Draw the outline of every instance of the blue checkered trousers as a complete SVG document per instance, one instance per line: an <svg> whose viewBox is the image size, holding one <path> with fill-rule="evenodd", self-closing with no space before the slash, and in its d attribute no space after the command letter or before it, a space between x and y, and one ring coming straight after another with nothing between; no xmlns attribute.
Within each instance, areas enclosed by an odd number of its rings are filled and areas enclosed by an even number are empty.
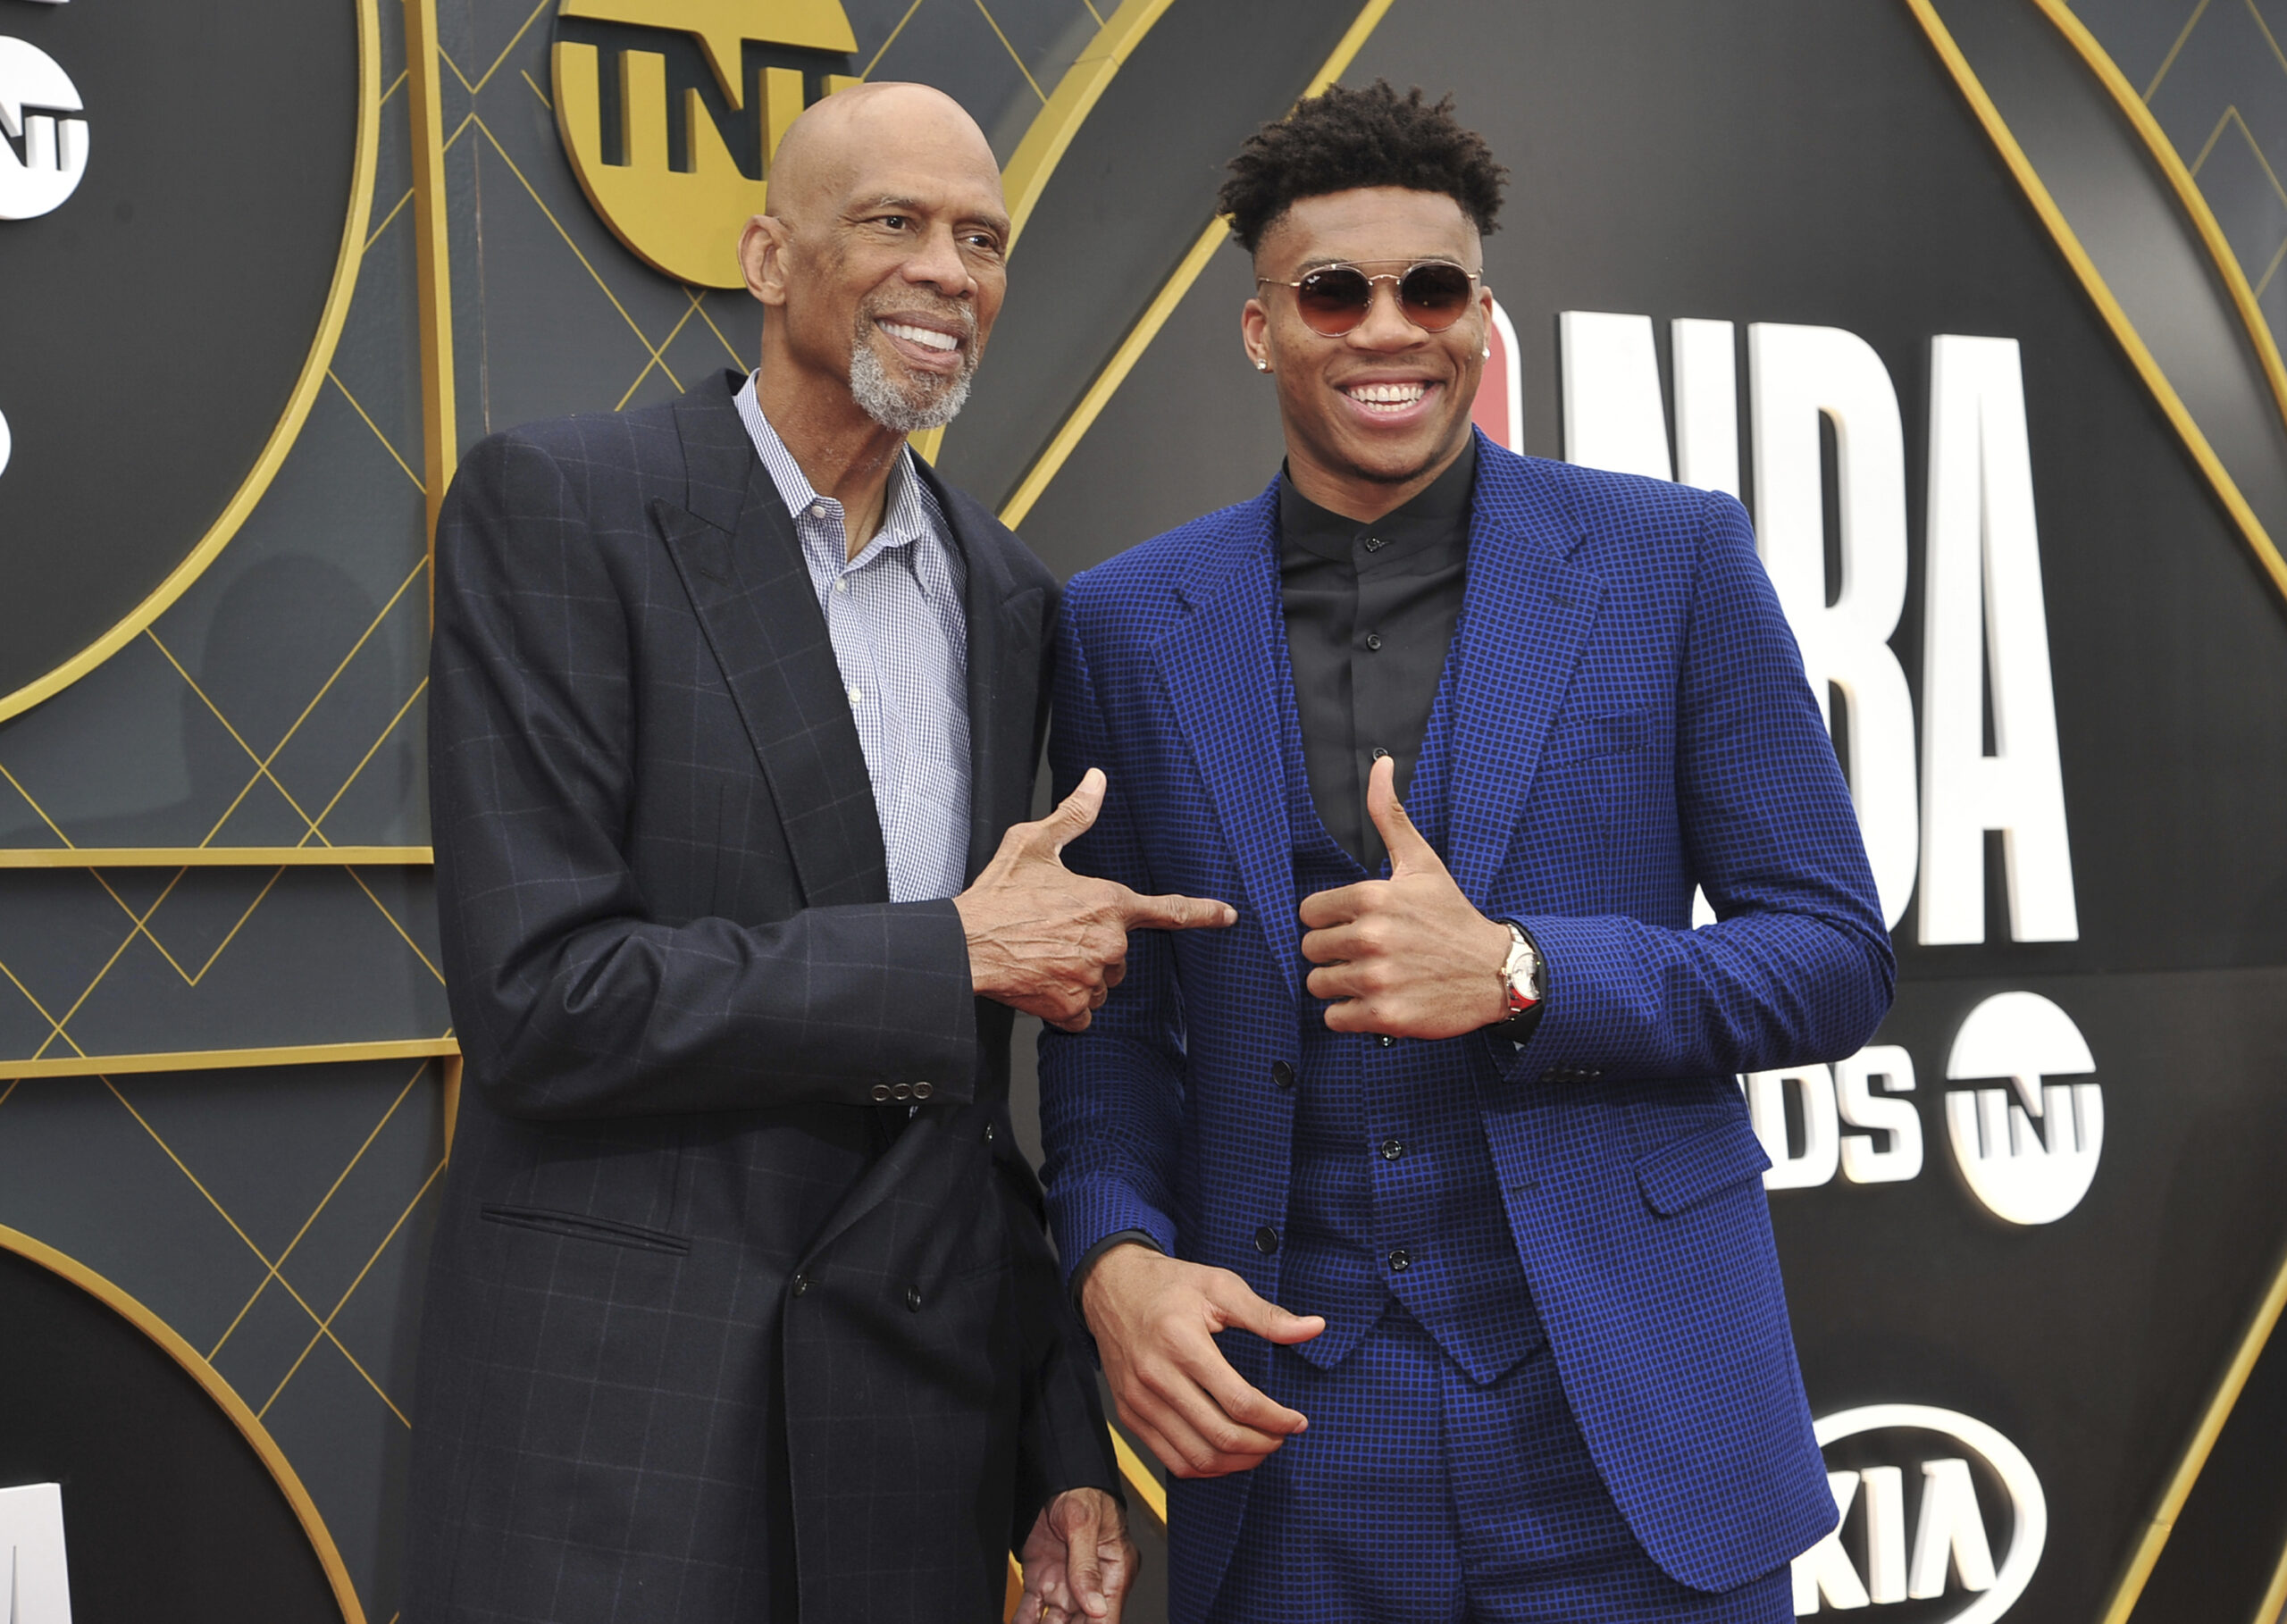
<svg viewBox="0 0 2287 1624"><path fill-rule="evenodd" d="M1298 899L1358 875L1309 810L1276 575L1277 491L1193 522L1076 578L1064 603L1051 754L1060 795L1093 765L1110 778L1103 815L1067 860L1143 890L1225 898L1240 910L1230 930L1134 936L1127 977L1085 1034L1042 1040L1043 1121L1051 1216L1067 1260L1113 1233L1139 1228L1172 1254L1237 1271L1262 1296L1330 1321L1320 1342L1282 1351L1239 1332L1220 1340L1242 1376L1311 1416L1312 1427L1252 1472L1172 1486L1171 1587L1177 1620L1779 1620L1788 1615L1784 1565L1835 1522L1791 1342L1755 1139L1732 1074L1851 1053L1888 1009L1895 967L1845 783L1742 510L1728 497L1511 455L1480 439L1465 600L1408 807L1467 896L1491 917L1521 919L1545 950L1547 1009L1526 1044L1486 1033L1434 1043L1327 1034L1299 952ZM1693 884L1704 886L1720 923L1688 929Z"/></svg>

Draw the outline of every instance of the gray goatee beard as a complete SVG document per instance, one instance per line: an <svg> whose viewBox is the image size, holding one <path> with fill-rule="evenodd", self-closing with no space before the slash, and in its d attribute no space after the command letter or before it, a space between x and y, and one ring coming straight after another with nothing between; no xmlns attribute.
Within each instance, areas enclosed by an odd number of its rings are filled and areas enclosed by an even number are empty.
<svg viewBox="0 0 2287 1624"><path fill-rule="evenodd" d="M961 370L949 377L915 375L901 388L868 340L875 324L871 315L861 314L854 339L850 373L850 389L857 404L870 418L892 431L909 435L945 426L961 411L969 394L976 362L972 323L967 335Z"/></svg>

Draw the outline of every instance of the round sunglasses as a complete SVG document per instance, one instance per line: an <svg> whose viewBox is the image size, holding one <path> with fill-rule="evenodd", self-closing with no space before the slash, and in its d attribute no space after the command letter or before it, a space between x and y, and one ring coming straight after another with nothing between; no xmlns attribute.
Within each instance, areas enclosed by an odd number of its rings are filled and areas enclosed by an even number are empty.
<svg viewBox="0 0 2287 1624"><path fill-rule="evenodd" d="M1401 314L1411 322L1428 333L1443 332L1453 325L1470 306L1479 276L1450 261L1417 261L1402 272L1371 274L1355 264L1339 264L1318 267L1294 281L1258 277L1257 286L1275 285L1294 289L1299 315L1313 331L1330 337L1345 335L1363 322L1370 308L1376 282L1392 281Z"/></svg>

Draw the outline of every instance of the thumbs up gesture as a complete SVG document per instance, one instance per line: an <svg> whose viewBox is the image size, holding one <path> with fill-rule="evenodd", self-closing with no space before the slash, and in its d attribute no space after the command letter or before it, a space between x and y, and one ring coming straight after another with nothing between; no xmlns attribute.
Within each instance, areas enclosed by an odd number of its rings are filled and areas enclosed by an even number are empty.
<svg viewBox="0 0 2287 1624"><path fill-rule="evenodd" d="M1071 794L1045 818L1009 827L993 859L968 890L952 899L964 925L975 991L1072 1033L1085 1030L1125 973L1127 933L1135 929L1175 930L1225 927L1236 921L1236 910L1222 901L1175 895L1144 896L1118 883L1074 874L1061 861L1062 848L1093 826L1106 794L1105 774L1091 767Z"/></svg>
<svg viewBox="0 0 2287 1624"><path fill-rule="evenodd" d="M1316 893L1301 903L1302 953L1315 967L1306 983L1311 995L1334 1001L1324 1015L1331 1030L1428 1039L1455 1036L1505 1019L1508 1010L1501 974L1512 942L1506 926L1485 917L1464 896L1433 849L1416 829L1394 792L1394 763L1386 756L1374 762L1369 783L1367 808L1392 858L1392 876Z"/></svg>

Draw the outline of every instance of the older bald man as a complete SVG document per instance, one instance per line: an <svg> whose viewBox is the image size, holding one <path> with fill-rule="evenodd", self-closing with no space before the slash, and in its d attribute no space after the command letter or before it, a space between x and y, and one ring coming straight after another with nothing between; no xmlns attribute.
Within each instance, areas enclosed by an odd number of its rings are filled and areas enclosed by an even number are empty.
<svg viewBox="0 0 2287 1624"><path fill-rule="evenodd" d="M562 419L491 437L464 463L440 523L431 722L433 824L447 978L468 1081L431 1263L415 1418L406 1624L997 1620L1010 1549L1025 1559L1026 1620L1112 1619L1134 1570L1090 1367L1076 1349L1033 1178L1010 1131L1006 1082L1014 1010L1079 1030L1120 974L1128 929L1221 925L1229 908L1073 877L1056 858L1102 799L1096 775L1044 823L1025 825L1042 732L1055 582L1014 536L912 456L904 439L958 411L1002 298L1009 223L991 149L957 104L917 86L848 90L801 115L773 160L769 214L749 222L739 253L764 314L762 365L645 411Z"/></svg>

